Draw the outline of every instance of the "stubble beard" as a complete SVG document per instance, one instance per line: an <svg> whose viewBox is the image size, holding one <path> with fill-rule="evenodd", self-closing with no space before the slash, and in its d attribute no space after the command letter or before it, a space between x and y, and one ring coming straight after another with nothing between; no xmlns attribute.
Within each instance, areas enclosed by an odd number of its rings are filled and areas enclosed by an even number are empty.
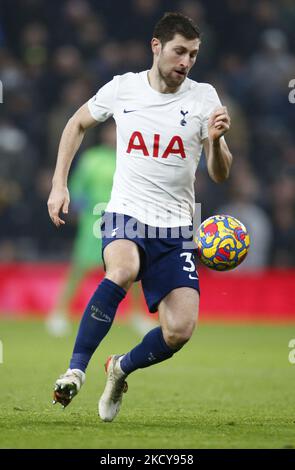
<svg viewBox="0 0 295 470"><path fill-rule="evenodd" d="M179 88L184 81L186 77L186 76L181 77L178 79L174 79L172 76L172 69L170 73L166 73L162 70L160 65L158 63L158 72L160 77L164 82L167 86L167 87L171 89L175 89Z"/></svg>

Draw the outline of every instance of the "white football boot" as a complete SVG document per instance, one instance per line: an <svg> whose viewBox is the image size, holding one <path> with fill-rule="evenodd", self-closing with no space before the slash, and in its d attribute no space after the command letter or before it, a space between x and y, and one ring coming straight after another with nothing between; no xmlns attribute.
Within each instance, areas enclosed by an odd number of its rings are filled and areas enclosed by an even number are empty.
<svg viewBox="0 0 295 470"><path fill-rule="evenodd" d="M85 381L85 373L78 369L68 369L65 374L61 375L57 380L55 384L53 399L53 404L56 404L58 402L65 408L72 400L77 394L81 388Z"/></svg>
<svg viewBox="0 0 295 470"><path fill-rule="evenodd" d="M121 405L123 394L127 392L128 388L127 382L124 380L127 376L122 370L120 366L120 358L123 356L115 355L111 355L107 360L105 365L105 369L107 376L107 380L105 388L103 393L99 401L98 406L98 410L100 418L106 422L112 422L119 412Z"/></svg>

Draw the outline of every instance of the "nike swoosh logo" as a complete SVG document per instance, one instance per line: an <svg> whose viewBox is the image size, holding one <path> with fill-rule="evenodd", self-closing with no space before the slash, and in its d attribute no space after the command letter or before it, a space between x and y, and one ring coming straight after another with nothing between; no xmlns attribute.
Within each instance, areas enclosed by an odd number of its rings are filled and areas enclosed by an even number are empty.
<svg viewBox="0 0 295 470"><path fill-rule="evenodd" d="M191 274L189 274L189 278L193 280L194 279L199 279L199 278L194 276Z"/></svg>
<svg viewBox="0 0 295 470"><path fill-rule="evenodd" d="M128 110L124 109L124 113L129 113L137 111L138 110Z"/></svg>
<svg viewBox="0 0 295 470"><path fill-rule="evenodd" d="M111 237L117 236L116 235L117 230L118 232L119 227L118 227L114 229L113 230L111 234Z"/></svg>
<svg viewBox="0 0 295 470"><path fill-rule="evenodd" d="M107 318L103 318L99 317L96 316L94 312L93 314L92 312L91 317L98 321L109 323L111 322L111 320L107 315Z"/></svg>

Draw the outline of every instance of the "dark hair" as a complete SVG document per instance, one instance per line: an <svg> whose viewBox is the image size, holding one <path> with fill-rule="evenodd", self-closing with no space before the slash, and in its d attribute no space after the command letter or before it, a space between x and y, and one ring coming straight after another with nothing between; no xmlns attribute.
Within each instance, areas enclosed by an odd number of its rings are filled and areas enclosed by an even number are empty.
<svg viewBox="0 0 295 470"><path fill-rule="evenodd" d="M159 39L162 45L171 40L172 40L177 33L181 35L187 39L193 39L200 38L200 31L198 27L193 23L192 19L180 13L174 12L167 12L158 22L154 28L153 37Z"/></svg>

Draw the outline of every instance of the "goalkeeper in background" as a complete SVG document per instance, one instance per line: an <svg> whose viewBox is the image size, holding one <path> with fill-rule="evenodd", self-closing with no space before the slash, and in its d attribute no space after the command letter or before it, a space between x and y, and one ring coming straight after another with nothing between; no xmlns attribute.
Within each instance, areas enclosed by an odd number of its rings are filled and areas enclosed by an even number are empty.
<svg viewBox="0 0 295 470"><path fill-rule="evenodd" d="M101 238L94 235L93 230L95 220L93 210L98 203L107 203L110 199L112 186L116 163L116 133L115 124L109 120L101 129L99 145L90 148L82 154L70 178L70 187L74 209L78 216L77 233L75 238L71 265L54 309L46 319L46 329L52 336L61 337L70 333L71 326L69 320L71 303L77 291L78 286L89 271L103 265L102 256ZM139 314L140 290L133 289L134 312L132 322L137 331L142 334L152 327L151 321Z"/></svg>

